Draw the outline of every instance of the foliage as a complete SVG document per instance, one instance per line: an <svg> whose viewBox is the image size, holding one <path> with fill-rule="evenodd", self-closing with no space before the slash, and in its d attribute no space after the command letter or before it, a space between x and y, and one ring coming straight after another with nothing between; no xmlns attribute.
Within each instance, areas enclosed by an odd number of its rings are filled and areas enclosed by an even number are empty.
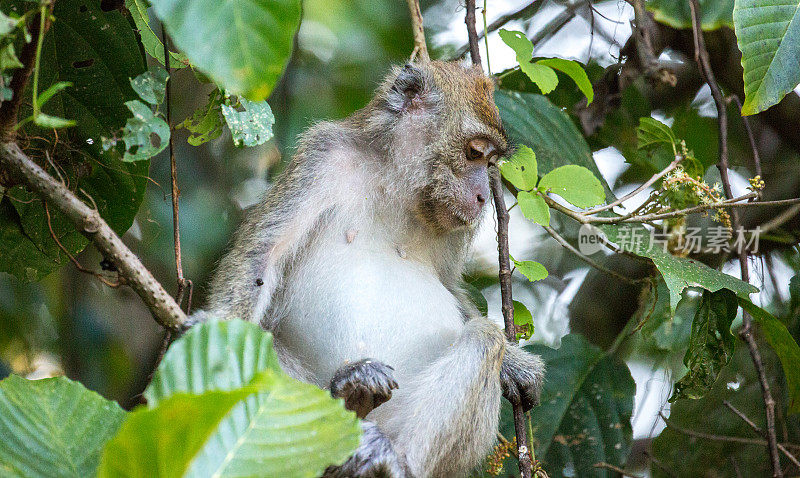
<svg viewBox="0 0 800 478"><path fill-rule="evenodd" d="M646 4L648 10L652 11L656 20L675 28L688 29L692 27L692 22L689 2L665 0L649 0ZM723 27L733 27L732 13L734 8L734 0L698 0L702 14L700 23L703 30L714 30Z"/></svg>
<svg viewBox="0 0 800 478"><path fill-rule="evenodd" d="M749 115L762 111L777 103L790 91L800 83L800 65L796 60L800 53L800 2L796 1L754 0L736 0L733 12L733 18L739 47L742 53L742 65L744 69L744 83L745 99L742 109L742 114Z"/></svg>
<svg viewBox="0 0 800 478"><path fill-rule="evenodd" d="M212 469L215 476L247 476L318 477L328 464L342 463L358 445L361 430L356 416L343 408L343 403L314 386L296 381L283 373L278 366L270 335L256 325L239 321L223 322L212 321L196 327L177 341L157 371L155 381L147 390L148 403L127 414L117 405L65 378L29 381L13 375L0 382L0 416L14 418L0 421L0 437L7 446L0 448L0 462L6 471L27 476L91 476L98 470L98 476L164 477L207 476Z"/></svg>

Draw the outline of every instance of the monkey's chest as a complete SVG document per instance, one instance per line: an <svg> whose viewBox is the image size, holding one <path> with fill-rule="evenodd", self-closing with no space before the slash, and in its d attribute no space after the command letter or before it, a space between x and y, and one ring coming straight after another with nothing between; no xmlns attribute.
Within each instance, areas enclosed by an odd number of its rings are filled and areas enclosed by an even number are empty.
<svg viewBox="0 0 800 478"><path fill-rule="evenodd" d="M280 306L284 315L275 339L292 362L303 365L305 378L325 387L335 371L345 363L367 358L377 359L395 368L398 380L411 376L437 359L457 338L464 325L457 299L442 285L433 269L398 254L393 245L362 243L329 244L325 247L318 247L300 264L296 264L286 276L286 289Z"/></svg>

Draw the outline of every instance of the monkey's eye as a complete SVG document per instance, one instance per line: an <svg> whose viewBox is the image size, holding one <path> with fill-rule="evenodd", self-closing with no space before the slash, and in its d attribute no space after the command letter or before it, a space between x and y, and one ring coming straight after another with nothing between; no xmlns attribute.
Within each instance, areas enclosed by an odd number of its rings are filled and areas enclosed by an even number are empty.
<svg viewBox="0 0 800 478"><path fill-rule="evenodd" d="M476 138L471 140L470 140L466 146L465 153L467 159L471 161L479 161L488 160L498 153L493 143L483 138Z"/></svg>

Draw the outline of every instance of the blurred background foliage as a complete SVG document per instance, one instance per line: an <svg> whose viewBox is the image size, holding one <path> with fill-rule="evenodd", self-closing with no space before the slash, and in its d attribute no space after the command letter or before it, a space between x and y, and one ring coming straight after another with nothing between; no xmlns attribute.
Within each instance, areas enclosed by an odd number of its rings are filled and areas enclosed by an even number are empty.
<svg viewBox="0 0 800 478"><path fill-rule="evenodd" d="M623 351L636 383L636 400L632 413L633 441L628 467L643 469L651 453L675 473L654 470L654 475L691 476L713 468L713 476L733 476L738 468L758 475L768 468L763 446L704 441L672 430L662 433L661 412L682 427L728 435L754 436L748 428L720 405L724 398L759 421L761 408L751 366L742 345L711 393L703 400L666 404L674 380L684 374L682 361L697 301L690 291L673 315L664 285L635 287L590 268L524 219L517 208L512 211L511 252L515 257L534 258L546 266L551 276L535 285L515 274L514 295L534 313L536 343L557 347L568 332L582 333L593 347L608 348L632 316L646 320L642 331L624 344ZM268 100L276 117L273 141L254 148L235 148L228 133L199 147L188 146L184 129L175 130L185 276L195 284L191 299L194 307L203 304L208 277L246 207L255 203L291 155L300 132L317 120L345 117L364 105L391 65L402 64L413 47L405 1L306 0L290 63ZM0 272L0 378L12 372L32 378L62 373L128 408L137 402L151 371L163 334L137 296L126 288L110 289L67 264L37 282L26 283ZM706 167L717 161L716 111L693 63L691 36L680 13L667 2L653 2L667 47L661 56L677 65L677 88L636 77L613 95L613 105L586 106L573 82L564 79L549 97L586 137L600 172L618 197L628 192L673 159L636 149L636 127L641 116L652 116L669 123ZM633 12L625 1L594 1L591 8L576 8L564 1L538 0L539 5L506 26L540 38L533 56L558 56L586 62L589 78L597 85L623 57ZM800 340L800 282L789 280L800 271L800 219L794 217L762 237L762 254L751 261L752 283L763 290L753 300L777 315ZM169 291L175 292L168 157L163 153L151 160L145 200L124 240ZM793 197L800 193L800 97L792 92L778 107L751 119L763 165L767 199ZM462 5L456 0L422 1L432 57L448 57L465 43ZM487 298L490 318L500 321L493 218L488 214L477 239L468 278ZM734 93L742 91L740 59L729 23L709 19L717 29L706 35L714 67L724 88ZM204 104L213 85L201 83L188 67L173 72L173 117L179 122ZM731 104L729 144L736 191L743 191L752 172L751 149L735 106ZM514 65L513 53L494 34L489 36L489 58L494 74ZM620 254L601 257L603 264L630 277L645 277L653 271ZM785 385L775 357L762 347L781 411L785 409ZM539 93L520 72L507 72L500 81L502 89ZM778 414L779 441L800 440L800 421ZM742 214L747 228L767 223L777 214L774 210L750 208ZM504 0L489 3L489 21L524 6L527 2ZM554 212L551 223L573 242L579 232L575 223ZM709 255L700 259L736 276L739 267L726 257ZM76 257L82 264L98 270L101 258L91 246ZM706 173L709 183L719 178L714 167ZM555 28L553 24L568 11L573 12ZM694 218L692 224L708 226L704 218ZM713 12L725 18L725 4ZM569 468L550 474L570 476Z"/></svg>

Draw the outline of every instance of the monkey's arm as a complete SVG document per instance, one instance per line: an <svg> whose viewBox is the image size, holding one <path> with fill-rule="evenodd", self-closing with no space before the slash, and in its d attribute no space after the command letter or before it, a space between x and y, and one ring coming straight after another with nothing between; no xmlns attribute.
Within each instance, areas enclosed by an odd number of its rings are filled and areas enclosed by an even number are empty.
<svg viewBox="0 0 800 478"><path fill-rule="evenodd" d="M333 207L333 201L314 179L324 165L321 160L310 163L307 152L299 154L290 164L263 200L247 212L245 219L235 234L231 248L221 260L211 281L209 297L205 311L201 312L205 317L226 319L235 318L261 323L270 330L277 324L262 321L289 260L299 248L306 244L314 227L322 221L326 211Z"/></svg>

